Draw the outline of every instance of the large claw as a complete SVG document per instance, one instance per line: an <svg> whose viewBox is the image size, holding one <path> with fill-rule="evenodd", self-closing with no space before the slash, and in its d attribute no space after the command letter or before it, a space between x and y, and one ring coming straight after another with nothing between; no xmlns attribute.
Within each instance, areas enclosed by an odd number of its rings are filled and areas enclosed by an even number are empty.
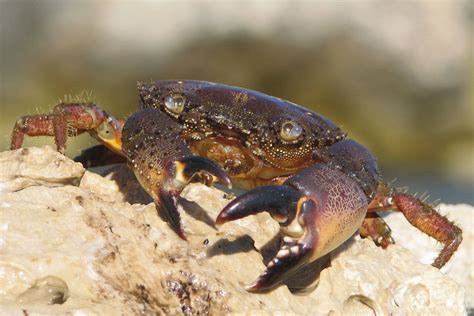
<svg viewBox="0 0 474 316"><path fill-rule="evenodd" d="M193 156L187 145L180 137L180 126L164 113L155 109L144 109L132 115L127 121L123 129L123 150L135 174L142 185L154 199L159 213L182 239L186 239L184 234L180 216L177 207L177 198L186 185L191 181L202 180L209 185L216 179L231 188L231 182L229 177L215 162L203 157Z"/></svg>
<svg viewBox="0 0 474 316"><path fill-rule="evenodd" d="M282 224L289 223L293 220L296 213L297 204L302 194L293 188L286 186L263 186L247 192L232 201L221 211L216 220L217 225L221 225L226 222L242 218L250 215L254 215L260 212L268 211L273 218Z"/></svg>
<svg viewBox="0 0 474 316"><path fill-rule="evenodd" d="M246 289L253 292L268 290L278 285L296 272L302 267L334 249L351 236L360 226L364 218L367 207L367 198L356 182L335 168L322 164L308 167L298 174L286 180L282 186L267 186L257 188L246 193L232 201L221 211L216 220L218 224L266 211L279 222L283 236L280 249L272 260L268 263L264 272L250 285Z"/></svg>
<svg viewBox="0 0 474 316"><path fill-rule="evenodd" d="M281 186L269 186L259 187L246 193L230 202L221 212L218 216L216 222L220 224L247 216L256 214L265 211L269 212L272 217L280 223L285 234L293 237L286 236L283 238L280 249L276 255L268 264L264 272L250 285L245 288L252 292L268 290L277 285L297 271L300 267L309 262L311 258L315 243L317 240L316 232L313 225L306 225L304 224L314 222L314 216L316 213L316 205L314 201L308 199L297 190L289 186L283 185Z"/></svg>

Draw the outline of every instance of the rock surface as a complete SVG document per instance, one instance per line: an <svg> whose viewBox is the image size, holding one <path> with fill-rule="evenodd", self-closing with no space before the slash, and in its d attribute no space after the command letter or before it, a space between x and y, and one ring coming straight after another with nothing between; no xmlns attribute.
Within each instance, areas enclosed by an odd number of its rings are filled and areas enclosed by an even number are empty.
<svg viewBox="0 0 474 316"><path fill-rule="evenodd" d="M106 178L90 172L48 147L23 149L0 153L0 314L72 314L91 315L116 314L208 314L217 315L239 313L264 315L277 314L346 315L465 314L464 289L449 277L438 270L422 263L407 249L395 244L386 250L379 249L369 240L351 239L330 255L331 265L318 274L325 261L317 262L290 283L294 294L284 285L266 294L250 294L242 286L253 281L264 268L263 261L275 251L277 225L266 213L223 225L218 230L212 222L228 200L225 192L198 184L191 184L182 192L181 209L189 242L184 242L158 217L154 206L124 166L117 166L106 172ZM464 269L472 264L472 225L468 233L471 239L466 255L457 255L450 264L455 271L458 264ZM469 292L472 296L472 266Z"/></svg>

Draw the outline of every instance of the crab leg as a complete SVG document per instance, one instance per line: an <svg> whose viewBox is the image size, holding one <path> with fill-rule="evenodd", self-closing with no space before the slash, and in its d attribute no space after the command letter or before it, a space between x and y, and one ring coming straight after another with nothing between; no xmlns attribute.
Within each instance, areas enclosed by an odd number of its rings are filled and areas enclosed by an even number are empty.
<svg viewBox="0 0 474 316"><path fill-rule="evenodd" d="M359 231L360 235L364 238L369 237L379 246L385 249L390 245L395 243L395 242L391 235L391 230L387 223L376 213L372 212L373 213L367 213L366 218L365 218Z"/></svg>
<svg viewBox="0 0 474 316"><path fill-rule="evenodd" d="M155 201L159 213L182 239L186 239L182 227L180 216L177 210L177 198L187 184L196 179L203 179L206 184L211 185L215 177L226 186L231 187L230 178L217 164L206 158L193 155L184 140L180 138L181 127L166 114L156 109L150 108L138 111L128 119L123 129L123 148L128 161L139 181Z"/></svg>
<svg viewBox="0 0 474 316"><path fill-rule="evenodd" d="M366 214L367 200L365 195L358 185L352 179L335 168L328 165L320 164L308 167L297 174L287 179L282 186L269 186L257 188L247 192L229 203L217 217L217 223L220 224L246 216L265 211L269 212L280 224L283 237L280 249L274 258L268 263L265 271L258 277L256 281L247 287L247 291L262 291L270 289L276 286L293 274L303 266L333 250L351 236L360 226Z"/></svg>
<svg viewBox="0 0 474 316"><path fill-rule="evenodd" d="M34 115L32 116L25 116L21 117L17 120L13 129L11 143L10 147L12 150L20 148L23 142L25 134L29 136L54 136L53 119L53 115Z"/></svg>
<svg viewBox="0 0 474 316"><path fill-rule="evenodd" d="M444 248L441 251L438 256L432 264L435 268L441 268L446 264L457 249L462 241L462 230L452 222L440 214L428 204L409 194L399 192L389 189L386 184L381 184L374 200L369 206L369 212L395 210L400 211L411 224L429 236L444 244Z"/></svg>
<svg viewBox="0 0 474 316"><path fill-rule="evenodd" d="M53 113L42 115L34 115L21 117L17 120L12 133L11 150L20 148L23 142L25 134L29 136L54 136L58 152L65 153L67 136L76 136L87 131L94 137L110 149L118 153L121 153L121 130L123 125L122 121L116 119L92 103L62 103L55 106Z"/></svg>

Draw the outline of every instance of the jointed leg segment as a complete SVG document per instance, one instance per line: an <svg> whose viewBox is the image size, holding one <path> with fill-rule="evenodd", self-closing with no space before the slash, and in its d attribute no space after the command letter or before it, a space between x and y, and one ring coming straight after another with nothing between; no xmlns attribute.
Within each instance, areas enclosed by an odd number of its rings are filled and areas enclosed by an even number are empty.
<svg viewBox="0 0 474 316"><path fill-rule="evenodd" d="M409 194L399 192L389 189L385 184L381 184L374 200L369 206L369 212L393 210L400 211L410 223L424 233L442 243L444 247L439 254L432 265L437 268L440 268L446 264L457 249L462 241L462 230L457 226L435 210L428 204Z"/></svg>

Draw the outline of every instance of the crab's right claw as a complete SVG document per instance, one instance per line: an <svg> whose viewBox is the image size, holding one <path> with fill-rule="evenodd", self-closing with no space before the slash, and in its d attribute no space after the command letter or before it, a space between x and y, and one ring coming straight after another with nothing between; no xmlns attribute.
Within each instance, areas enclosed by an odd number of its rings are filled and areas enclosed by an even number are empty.
<svg viewBox="0 0 474 316"><path fill-rule="evenodd" d="M282 227L282 231L286 236L282 239L281 247L276 256L268 263L264 272L250 285L245 288L253 292L269 290L278 285L310 261L317 241L317 233L314 225L304 225L313 221L316 213L316 205L314 201L307 198L298 191L291 187L283 185L284 186L267 186L259 187L246 193L230 202L221 212L218 216L216 222L220 224L265 211L269 212L272 217L279 222Z"/></svg>
<svg viewBox="0 0 474 316"><path fill-rule="evenodd" d="M188 183L196 180L205 179L207 184L211 184L216 179L230 188L231 184L229 176L214 162L207 158L193 156L185 141L180 138L181 127L167 115L157 109L149 108L137 112L130 116L123 129L123 139L124 152L135 174L142 185L153 198L160 215L182 239L186 239L183 230L180 215L177 209L177 197Z"/></svg>

